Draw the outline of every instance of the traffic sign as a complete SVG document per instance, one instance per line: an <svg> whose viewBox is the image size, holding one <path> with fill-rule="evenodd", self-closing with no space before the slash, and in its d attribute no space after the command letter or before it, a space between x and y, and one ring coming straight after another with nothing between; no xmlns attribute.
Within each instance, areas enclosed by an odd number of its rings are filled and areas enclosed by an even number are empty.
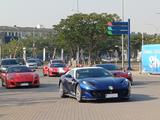
<svg viewBox="0 0 160 120"><path fill-rule="evenodd" d="M120 31L127 31L128 30L128 26L108 26L107 29L111 31L113 30L114 31L118 30L117 31L119 30Z"/></svg>
<svg viewBox="0 0 160 120"><path fill-rule="evenodd" d="M107 30L106 31L108 35L128 35L128 70L131 70L131 66L130 59L131 55L130 48L130 20L129 18L127 22L109 22L105 25L107 25Z"/></svg>
<svg viewBox="0 0 160 120"><path fill-rule="evenodd" d="M107 25L107 34L110 35L117 35L128 34L128 30L129 26L128 28L128 22L108 22Z"/></svg>

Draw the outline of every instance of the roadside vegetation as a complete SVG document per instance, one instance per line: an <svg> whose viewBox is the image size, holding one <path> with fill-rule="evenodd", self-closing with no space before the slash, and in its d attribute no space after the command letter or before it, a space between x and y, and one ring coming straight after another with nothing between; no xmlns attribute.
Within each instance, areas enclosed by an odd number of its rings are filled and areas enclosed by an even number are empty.
<svg viewBox="0 0 160 120"><path fill-rule="evenodd" d="M42 58L43 48L46 48L46 55L47 59L50 59L60 57L61 51L62 48L64 51L64 57L67 61L72 59L76 59L77 55L77 51L79 51L80 61L78 62L86 62L86 60L89 65L93 62L101 61L101 56L107 55L111 57L115 57L114 53L117 51L119 60L121 59L121 36L110 36L106 34L106 23L112 21L121 21L120 17L116 14L111 14L103 13L99 14L95 13L88 14L78 13L67 17L66 19L62 19L57 25L53 25L53 28L54 34L52 34L48 33L48 36L44 38L45 37L29 36L24 39L14 40L2 46L2 57L7 57L5 56L14 57L22 57L23 55L23 47L26 47L27 55L28 56L41 56ZM136 58L139 50L140 51L141 51L142 41L142 33L132 33L131 36L131 48L132 58ZM144 44L151 44L158 43L160 42L160 38L157 34L153 35L151 35L144 33ZM127 49L127 36L125 36L124 41L124 47L126 51Z"/></svg>

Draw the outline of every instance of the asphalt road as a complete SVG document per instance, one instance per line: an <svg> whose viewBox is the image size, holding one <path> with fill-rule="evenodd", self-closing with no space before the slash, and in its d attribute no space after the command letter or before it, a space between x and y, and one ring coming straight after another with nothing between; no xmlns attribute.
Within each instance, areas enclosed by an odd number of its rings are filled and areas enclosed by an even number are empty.
<svg viewBox="0 0 160 120"><path fill-rule="evenodd" d="M67 98L61 99L58 95L58 77L42 77L42 70L36 71L40 74L41 78L41 84L40 88L24 88L6 89L0 86L0 120L160 120L160 113L159 115L160 108L160 76L156 75L141 75L137 72L133 72L134 80L134 84L132 87L132 95L130 101L94 101L90 102L90 101L79 103L73 98Z"/></svg>

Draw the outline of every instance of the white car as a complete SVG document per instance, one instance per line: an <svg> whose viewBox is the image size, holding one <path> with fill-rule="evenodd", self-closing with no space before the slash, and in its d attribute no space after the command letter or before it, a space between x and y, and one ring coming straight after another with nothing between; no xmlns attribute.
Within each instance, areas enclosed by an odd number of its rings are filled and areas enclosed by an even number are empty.
<svg viewBox="0 0 160 120"><path fill-rule="evenodd" d="M38 67L37 63L35 59L28 59L26 62L26 66L32 69L37 69Z"/></svg>

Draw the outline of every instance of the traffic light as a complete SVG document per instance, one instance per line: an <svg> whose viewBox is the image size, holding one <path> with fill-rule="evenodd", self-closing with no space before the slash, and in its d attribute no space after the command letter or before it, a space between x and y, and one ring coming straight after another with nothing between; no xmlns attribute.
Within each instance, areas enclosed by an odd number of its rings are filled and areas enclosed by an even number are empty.
<svg viewBox="0 0 160 120"><path fill-rule="evenodd" d="M106 30L108 35L117 35L128 34L128 22L108 22L107 25L107 30Z"/></svg>

